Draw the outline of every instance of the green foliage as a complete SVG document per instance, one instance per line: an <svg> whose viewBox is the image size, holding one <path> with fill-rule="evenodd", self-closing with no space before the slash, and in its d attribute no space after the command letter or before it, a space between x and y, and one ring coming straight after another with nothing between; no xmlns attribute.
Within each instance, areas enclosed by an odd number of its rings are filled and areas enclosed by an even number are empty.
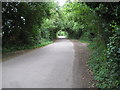
<svg viewBox="0 0 120 90"><path fill-rule="evenodd" d="M46 39L46 41L50 41L51 40L47 37L43 37L45 36L41 35L41 32L46 34L47 32L47 35L49 31L42 31L40 28L44 18L48 18L50 15L50 9L52 9L52 3L43 2L37 3L33 2L35 3L18 2L3 2L2 5L2 24L3 42L3 52L9 50L9 49L13 51L13 48L17 50L18 48L23 49L29 46L31 47L37 45L35 46L42 44L44 39Z"/></svg>
<svg viewBox="0 0 120 90"><path fill-rule="evenodd" d="M91 43L90 47L92 50L92 52L91 57L89 62L91 67L93 70L95 78L96 81L97 79L97 87L104 88L119 88L120 84L120 79L119 77L120 73L119 68L120 70L120 56L119 52L120 44L120 29L119 25L120 23L120 19L118 15L120 14L119 10L120 8L119 4L117 3L87 3L95 12L101 20L98 20L101 22L97 25L101 26L101 30L100 28L99 31L96 36L94 40L93 38L93 44Z"/></svg>
<svg viewBox="0 0 120 90"><path fill-rule="evenodd" d="M96 86L100 88L120 88L120 77L119 79L120 71L120 4L116 2L97 2L99 3L93 2L95 3L89 2L84 3L76 2L70 2L68 1L63 7L59 7L57 4L53 3L44 2L38 3L12 2L11 3L5 2L2 4L2 14L3 18L2 22L3 36L3 52L7 52L12 51L24 49L37 47L42 45L46 45L46 42L48 42L47 44L52 40L54 40L59 32L59 31L63 31L68 33L68 38L70 38L79 39L90 42L89 47L91 51L91 54L89 62L90 66L92 69L95 77L94 77L97 82Z"/></svg>
<svg viewBox="0 0 120 90"><path fill-rule="evenodd" d="M120 75L120 70L119 72L120 65L119 67L120 62L120 58L119 54L120 50L120 37L119 33L120 29L119 30L120 19L119 14L120 16L120 5L117 3L80 3L75 2L71 3L66 3L68 4L64 5L63 14L65 18L64 20L65 26L64 30L65 29L68 30L68 31L70 38L74 38L86 41L86 40L90 41L90 43L89 47L91 50L91 55L89 63L94 73L95 79L97 82L96 86L100 88L118 88L120 85L120 79L118 75Z"/></svg>
<svg viewBox="0 0 120 90"><path fill-rule="evenodd" d="M3 53L14 52L20 50L34 49L37 48L45 46L49 44L53 43L53 41L43 40L44 41L40 43L42 44L32 45L33 46L29 45L19 46L19 47L14 45L10 47L7 47L3 48Z"/></svg>
<svg viewBox="0 0 120 90"><path fill-rule="evenodd" d="M110 37L110 41L108 45L107 43L107 64L109 71L110 69L109 76L110 80L112 80L112 84L111 82L112 85L110 85L115 87L116 85L120 86L120 80L119 82L120 78L119 77L120 73L119 68L120 70L120 27L116 26L113 31L114 33L112 37Z"/></svg>
<svg viewBox="0 0 120 90"><path fill-rule="evenodd" d="M118 23L120 24L119 20L120 22L120 16L119 18L120 14L120 4L117 2L98 2L94 3L96 2L92 3L94 2L91 3L87 2L87 5L93 9L95 10L95 11L98 15L100 17L104 18L108 23L113 21L113 20Z"/></svg>

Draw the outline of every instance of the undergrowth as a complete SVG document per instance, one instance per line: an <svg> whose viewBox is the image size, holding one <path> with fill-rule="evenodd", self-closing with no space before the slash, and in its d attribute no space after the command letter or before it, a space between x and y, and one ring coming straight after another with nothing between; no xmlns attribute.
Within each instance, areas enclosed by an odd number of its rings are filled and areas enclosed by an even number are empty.
<svg viewBox="0 0 120 90"><path fill-rule="evenodd" d="M102 38L97 37L92 40L91 42L89 39L89 38L82 37L80 40L82 42L87 43L89 42L88 48L90 49L90 53L91 53L88 63L90 67L93 72L95 81L96 81L96 87L101 88L101 89L104 88L112 88L114 90L117 88L119 88L120 84L120 83L119 79L120 80L119 76L120 72L119 69L120 71L120 43L118 43L120 39L119 35L120 35L120 33L118 33L118 31L116 31L116 33L111 37L110 38L110 42L106 45L105 43L104 45L104 40L100 39Z"/></svg>
<svg viewBox="0 0 120 90"><path fill-rule="evenodd" d="M9 48L5 47L7 48L3 48L2 53L4 54L10 52L14 52L19 50L23 50L32 49L45 46L49 44L53 43L53 41L46 41L48 42L44 42L40 44L34 45L30 45L16 46L12 46Z"/></svg>

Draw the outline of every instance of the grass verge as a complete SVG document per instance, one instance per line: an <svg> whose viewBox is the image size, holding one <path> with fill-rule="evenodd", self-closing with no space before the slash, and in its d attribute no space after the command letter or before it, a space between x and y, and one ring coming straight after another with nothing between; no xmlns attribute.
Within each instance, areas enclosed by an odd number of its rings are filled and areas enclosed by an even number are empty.
<svg viewBox="0 0 120 90"><path fill-rule="evenodd" d="M32 46L28 45L21 46L17 47L19 46L13 46L9 48L3 48L2 51L3 54L11 52L13 52L21 50L34 49L36 48L45 46L50 44L54 42L52 41L46 41L48 42L44 42L40 44Z"/></svg>

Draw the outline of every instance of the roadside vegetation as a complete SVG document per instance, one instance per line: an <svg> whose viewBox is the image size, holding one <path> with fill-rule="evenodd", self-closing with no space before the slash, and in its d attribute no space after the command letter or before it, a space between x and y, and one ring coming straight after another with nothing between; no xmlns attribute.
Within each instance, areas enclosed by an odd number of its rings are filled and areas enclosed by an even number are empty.
<svg viewBox="0 0 120 90"><path fill-rule="evenodd" d="M90 59L88 63L92 70L94 74L94 79L97 81L96 86L99 88L120 88L120 76L119 78L120 72L120 4L116 2L110 2L104 3L106 2L100 3L102 2L96 3L88 2L84 3L78 2L71 2L67 1L64 5L60 7L57 3L52 2L48 2L30 3L21 2L15 3L10 2L8 3L6 2L2 3L2 14L3 18L2 22L2 26L3 32L2 30L3 37L2 35L3 41L3 53L19 50L33 48L51 43L53 40L57 38L58 34L65 36L65 34L68 38L72 39L75 39L84 41L89 42L89 46L91 53Z"/></svg>

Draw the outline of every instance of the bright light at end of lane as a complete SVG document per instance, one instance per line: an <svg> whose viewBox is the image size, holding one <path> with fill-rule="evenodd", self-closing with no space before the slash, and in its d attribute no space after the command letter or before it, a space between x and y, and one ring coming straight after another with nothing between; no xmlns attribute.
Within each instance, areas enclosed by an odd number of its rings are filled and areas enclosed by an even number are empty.
<svg viewBox="0 0 120 90"><path fill-rule="evenodd" d="M58 2L59 6L63 6L66 2L68 0L55 0L55 2ZM74 0L70 0L70 2L74 2Z"/></svg>
<svg viewBox="0 0 120 90"><path fill-rule="evenodd" d="M58 1L59 6L63 6L66 2L66 0L56 0L57 3Z"/></svg>

